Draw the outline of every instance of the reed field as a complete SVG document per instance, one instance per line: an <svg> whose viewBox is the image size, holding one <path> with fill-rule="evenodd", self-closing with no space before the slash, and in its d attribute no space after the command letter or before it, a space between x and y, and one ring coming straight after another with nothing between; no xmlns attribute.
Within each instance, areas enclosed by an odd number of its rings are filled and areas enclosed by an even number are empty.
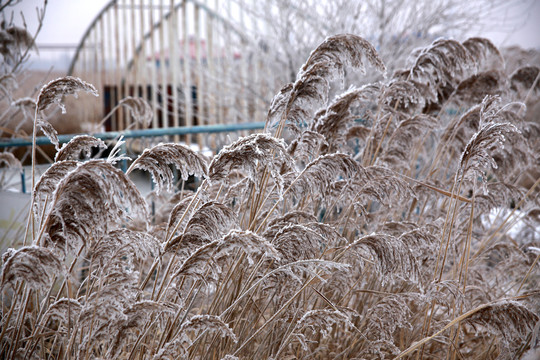
<svg viewBox="0 0 540 360"><path fill-rule="evenodd" d="M540 97L539 67L526 65L508 73L501 52L486 38L470 38L463 42L440 38L411 54L407 67L390 75L374 47L360 35L332 35L312 51L293 83L282 86L269 107L264 131L235 140L210 158L180 143L163 143L144 150L136 159L125 158L120 139L105 157L91 156L108 145L89 135L81 135L62 146L55 141L56 131L44 115L78 92L98 95L97 90L83 79L64 76L45 85L35 97L11 103L33 113L33 139L42 131L57 145L52 166L32 185L32 200L24 237L7 239L2 243L0 353L2 359L495 359L536 359L540 354L540 232L540 122L531 117L525 104L534 104ZM156 190L144 198L129 176L135 171L149 172ZM343 88L346 73L384 74L379 82ZM145 118L146 106L127 99L134 117ZM5 151L0 157L5 166L20 167L18 159ZM190 175L196 178L193 191L184 186ZM118 168L120 161L129 161L126 173ZM77 101L67 111L77 115ZM34 144L32 158L35 167L37 150Z"/></svg>

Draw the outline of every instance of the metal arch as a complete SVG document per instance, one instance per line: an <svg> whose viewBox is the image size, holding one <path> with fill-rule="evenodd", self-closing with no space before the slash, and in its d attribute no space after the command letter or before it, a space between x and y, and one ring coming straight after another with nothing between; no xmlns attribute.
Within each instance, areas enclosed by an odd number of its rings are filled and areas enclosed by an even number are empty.
<svg viewBox="0 0 540 360"><path fill-rule="evenodd" d="M266 103L278 86L275 74L267 71L263 64L268 55L264 48L257 54L253 49L260 45L250 38L250 28L259 24L244 21L242 9L221 7L220 1L202 0L110 0L93 20L80 41L71 62L69 73L85 77L103 91L102 99L89 99L82 123L95 124L106 114L116 111L105 124L107 130L123 130L134 120L118 103L122 97L138 96L150 102L153 112L151 128L162 128L208 124L244 123L248 121L262 121L266 114ZM171 62L161 66L156 60L157 52L164 57L168 46L170 56L176 57L187 51L197 57L197 61ZM214 143L217 137L189 136L175 133L173 141L180 141L180 136L188 143L196 140L201 147L207 142ZM199 41L208 35L212 37L204 44L190 45L192 35ZM144 57L151 48L153 61L146 62ZM204 64L203 56L212 56L211 60ZM240 15L237 23L233 12L238 10ZM183 39L183 46L179 43L178 39ZM237 58L236 51L243 54ZM250 79L258 80L252 85ZM231 41L235 44L232 50Z"/></svg>
<svg viewBox="0 0 540 360"><path fill-rule="evenodd" d="M117 4L117 0L111 0L99 13L93 20L86 30L79 43L68 69L67 75L72 75L82 49L86 40L97 23L108 10ZM211 17L220 21L228 27L244 41L248 41L248 39L242 32L235 28L234 24L232 23L215 11L211 9L206 5L196 0L182 0L173 7L175 11L179 9L185 3L189 2L202 9ZM165 14L165 16L157 22L151 26L152 27L139 42L139 44L135 50L132 58L127 63L127 70L131 69L134 62L134 58L142 51L142 43L150 38L152 32L160 28L165 20L168 20L171 16L171 10Z"/></svg>
<svg viewBox="0 0 540 360"><path fill-rule="evenodd" d="M229 21L215 11L211 9L206 5L196 0L183 0L176 5L175 4L174 11L178 10L183 4L189 2L202 9L211 17L218 20L224 24L228 27L244 41L248 42L248 39L242 32L235 28L234 24ZM158 29L162 26L163 21L168 20L171 16L171 11L169 11L160 21L156 22L153 26L144 36L139 43L137 47L134 52L134 56L127 63L126 70L130 70L134 63L134 59L138 56L142 49L142 43L147 40L151 37L151 32Z"/></svg>
<svg viewBox="0 0 540 360"><path fill-rule="evenodd" d="M68 69L67 75L72 76L75 65L78 60L80 52L83 47L86 40L97 23L106 12L117 3L117 0L111 0L96 16L86 30L79 43L77 47L74 55Z"/></svg>

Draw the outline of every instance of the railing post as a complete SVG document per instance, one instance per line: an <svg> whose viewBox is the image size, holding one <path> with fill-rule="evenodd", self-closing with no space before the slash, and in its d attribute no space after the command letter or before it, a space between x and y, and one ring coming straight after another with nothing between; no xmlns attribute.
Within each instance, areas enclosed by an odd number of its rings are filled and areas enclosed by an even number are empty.
<svg viewBox="0 0 540 360"><path fill-rule="evenodd" d="M124 159L122 160L121 161L121 169L124 173L126 172L128 167L127 166L127 161L128 160ZM126 142L123 142L121 145L121 151L125 154L127 154L127 151Z"/></svg>
<svg viewBox="0 0 540 360"><path fill-rule="evenodd" d="M24 167L23 167L20 174L21 176L21 189L22 193L26 194L26 186L25 171Z"/></svg>

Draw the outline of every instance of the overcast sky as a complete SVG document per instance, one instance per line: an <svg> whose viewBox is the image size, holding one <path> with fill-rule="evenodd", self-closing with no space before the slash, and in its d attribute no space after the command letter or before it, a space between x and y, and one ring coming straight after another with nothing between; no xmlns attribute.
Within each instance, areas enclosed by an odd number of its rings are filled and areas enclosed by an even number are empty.
<svg viewBox="0 0 540 360"><path fill-rule="evenodd" d="M531 1L523 1L523 3L527 3L527 6L531 6L530 8L523 7L527 15L522 24L513 32L503 33L495 31L489 31L484 34L479 34L492 39L497 46L502 46L519 45L525 48L535 48L540 49L540 0L532 0L532 6Z"/></svg>
<svg viewBox="0 0 540 360"><path fill-rule="evenodd" d="M37 39L38 45L77 45L88 26L103 7L107 4L110 0L49 0L43 27ZM540 0L523 0L523 4L534 2L531 8L525 13L529 14L521 27L512 31L505 33L493 31L482 34L471 34L471 36L484 36L490 38L498 46L512 45L516 44L526 48L540 48ZM43 0L23 0L16 8L24 11L30 30L34 29L36 25L35 7L42 5ZM65 50L53 50L42 48L41 53L42 58L58 58L63 55L65 62L69 56L65 54Z"/></svg>
<svg viewBox="0 0 540 360"><path fill-rule="evenodd" d="M109 0L49 0L47 5L44 24L37 39L37 43L52 44L78 44L82 36L92 21ZM21 4L17 5L16 9L23 11L27 22L31 31L36 27L36 13L35 8L43 6L43 0L22 0Z"/></svg>

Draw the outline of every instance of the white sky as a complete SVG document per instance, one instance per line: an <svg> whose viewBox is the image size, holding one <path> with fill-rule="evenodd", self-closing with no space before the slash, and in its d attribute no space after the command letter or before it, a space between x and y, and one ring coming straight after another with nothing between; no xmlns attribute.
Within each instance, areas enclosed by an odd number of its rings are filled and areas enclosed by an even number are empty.
<svg viewBox="0 0 540 360"><path fill-rule="evenodd" d="M37 39L37 43L54 44L78 44L82 36L92 21L99 12L110 0L49 0L47 5L44 24ZM16 9L24 12L26 20L31 31L35 30L36 22L36 14L35 7L43 7L43 0L22 0L21 4L17 5ZM16 19L19 14L15 14Z"/></svg>
<svg viewBox="0 0 540 360"><path fill-rule="evenodd" d="M38 46L42 44L51 45L77 45L88 26L103 7L107 4L110 0L49 0L43 27L37 39ZM498 46L519 45L525 48L540 48L540 0L523 0L523 4L533 2L532 6L528 11L528 16L521 27L512 31L504 33L494 31L481 34L471 34L471 36L482 36L490 38ZM36 15L35 8L43 4L43 0L23 0L17 7L17 11L23 10L30 30L34 31L36 24ZM42 58L57 58L61 55L67 57L66 53L59 50L48 50L43 47L40 51ZM17 12L15 18L20 18ZM505 13L500 15L504 17Z"/></svg>
<svg viewBox="0 0 540 360"><path fill-rule="evenodd" d="M524 48L535 48L540 49L540 0L532 0L531 8L527 8L531 1L524 0L523 3L528 5L522 5L523 9L517 10L518 14L521 11L525 11L527 14L526 18L523 20L523 24L513 31L505 33L494 31L488 31L483 34L472 34L490 38L498 46L502 46L519 45Z"/></svg>

